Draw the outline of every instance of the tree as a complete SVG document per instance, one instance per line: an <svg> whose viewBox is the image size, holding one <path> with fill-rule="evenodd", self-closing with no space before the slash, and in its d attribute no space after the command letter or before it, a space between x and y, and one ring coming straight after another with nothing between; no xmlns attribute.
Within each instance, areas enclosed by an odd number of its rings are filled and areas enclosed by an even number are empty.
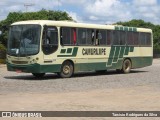
<svg viewBox="0 0 160 120"><path fill-rule="evenodd" d="M34 12L28 12L24 13L20 12L10 12L5 20L1 21L0 22L0 31L2 31L2 34L0 36L0 44L3 44L5 47L7 44L8 33L9 27L7 26L9 26L13 23L18 21L31 20L69 20L73 21L73 20L68 14L68 13L60 11L54 11L50 10L48 11L44 9L40 10L42 11Z"/></svg>

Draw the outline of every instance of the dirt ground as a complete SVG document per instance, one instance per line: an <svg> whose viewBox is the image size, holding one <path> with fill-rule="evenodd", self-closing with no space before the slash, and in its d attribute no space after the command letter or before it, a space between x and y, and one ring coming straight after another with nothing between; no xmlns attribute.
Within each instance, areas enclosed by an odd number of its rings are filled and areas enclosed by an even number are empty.
<svg viewBox="0 0 160 120"><path fill-rule="evenodd" d="M0 83L1 87L0 92L0 111L160 111L160 84L159 80L160 74L160 60L154 60L154 64L150 67L138 69L143 72L136 72L132 74L128 75L122 75L124 74L117 75L117 73L106 75L103 74L99 76L99 75L94 76L94 75L88 76L71 78L71 81L67 79L69 84L73 83L74 88L69 91L65 90L57 91L54 90L60 88L60 86L55 80L43 81L27 81L22 79L21 82L19 77L17 80L8 80L6 76L13 76L14 73L7 72L5 66L0 66L1 74ZM43 84L46 87L48 86L43 83L51 82L57 85L56 87L48 89L44 88L42 90L38 91ZM22 80L26 84L32 84L32 87L37 87L37 91L35 88L30 88L31 90L26 89L19 90L20 87L28 87L23 84ZM84 120L89 119L114 119L112 118L63 118L64 119L68 120L72 119L73 120L80 119ZM105 81L101 81L102 78L106 81L110 78L107 77L115 78L108 81L108 84L106 83L106 87L101 85ZM83 87L84 83L93 85L89 88L87 85ZM58 82L67 82L64 80L58 79ZM17 82L16 86L11 86L11 84L15 84L13 83ZM15 74L13 78L16 79L15 77L20 75ZM107 85L114 86L116 87L108 87ZM62 118L54 118L55 119L61 120ZM102 83L98 83L98 78ZM117 88L115 84L120 84ZM124 120L129 118L120 118ZM88 83L89 78L92 80ZM76 84L80 84L77 88ZM129 81L124 81L125 78ZM141 119L147 120L146 118L142 118ZM30 75L28 79L32 78ZM97 87L95 90L93 86ZM131 79L132 76L135 79ZM96 81L92 81L93 78ZM11 90L10 87L14 87ZM130 118L131 120L136 118ZM118 118L114 118L115 119L119 120ZM153 118L153 119L158 119L159 118ZM1 73L3 69L3 74ZM53 118L48 118L49 119L53 119ZM147 118L148 119L152 119L152 118Z"/></svg>

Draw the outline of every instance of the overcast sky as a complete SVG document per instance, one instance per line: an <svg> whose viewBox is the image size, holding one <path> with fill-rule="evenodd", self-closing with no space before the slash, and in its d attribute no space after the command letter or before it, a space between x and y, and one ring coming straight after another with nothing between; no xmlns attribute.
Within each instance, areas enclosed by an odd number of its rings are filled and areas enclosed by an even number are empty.
<svg viewBox="0 0 160 120"><path fill-rule="evenodd" d="M155 24L160 24L160 0L0 0L0 20L1 20L5 19L9 12L18 12L16 11L26 12L26 10L29 12L38 11L42 9L43 8L49 10L59 10L68 12L71 17L78 22L93 23L109 24L114 23L120 21L128 21L132 19L142 19L146 21L151 22ZM27 10L24 4L28 5L32 5L27 8Z"/></svg>

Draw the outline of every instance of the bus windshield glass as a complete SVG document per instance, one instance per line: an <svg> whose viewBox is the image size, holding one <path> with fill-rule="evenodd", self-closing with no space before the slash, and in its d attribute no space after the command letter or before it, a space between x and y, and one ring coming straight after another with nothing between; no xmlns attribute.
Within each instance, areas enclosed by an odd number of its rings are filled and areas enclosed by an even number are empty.
<svg viewBox="0 0 160 120"><path fill-rule="evenodd" d="M11 27L9 33L8 45L8 49L7 53L10 55L16 56L20 56L24 57L25 56L34 55L38 53L39 52L40 36L41 30L41 26L39 25L15 25Z"/></svg>

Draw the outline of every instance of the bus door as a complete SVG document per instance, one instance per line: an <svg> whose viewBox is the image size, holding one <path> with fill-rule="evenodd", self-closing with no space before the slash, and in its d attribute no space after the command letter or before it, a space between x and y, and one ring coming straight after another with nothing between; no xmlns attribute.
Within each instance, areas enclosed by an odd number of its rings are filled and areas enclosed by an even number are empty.
<svg viewBox="0 0 160 120"><path fill-rule="evenodd" d="M58 29L56 27L52 26L45 26L43 31L42 40L42 48L44 55L43 53L44 59L44 63L52 63L54 58L53 57L54 52L56 52L58 48Z"/></svg>

